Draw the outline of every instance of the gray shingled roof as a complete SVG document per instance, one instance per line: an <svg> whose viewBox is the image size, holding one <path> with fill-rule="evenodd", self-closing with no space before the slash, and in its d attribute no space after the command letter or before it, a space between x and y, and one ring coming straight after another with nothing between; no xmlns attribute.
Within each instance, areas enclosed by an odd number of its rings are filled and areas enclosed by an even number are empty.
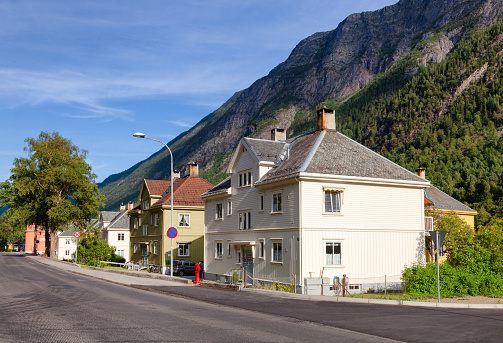
<svg viewBox="0 0 503 343"><path fill-rule="evenodd" d="M57 236L60 237L69 237L67 236L73 237L74 235L74 230L70 229L65 231L64 231Z"/></svg>
<svg viewBox="0 0 503 343"><path fill-rule="evenodd" d="M231 178L230 176L224 180L211 189L204 193L203 192L203 196L206 196L212 194L216 194L221 192L231 187Z"/></svg>
<svg viewBox="0 0 503 343"><path fill-rule="evenodd" d="M476 212L476 211L467 206L433 186L428 187L430 188L425 189L425 197L434 204L431 207L444 210Z"/></svg>
<svg viewBox="0 0 503 343"><path fill-rule="evenodd" d="M278 158L279 154L280 155L285 144L285 142L267 140L250 138L243 138L250 146L255 154L256 154L260 161L264 161L275 162Z"/></svg>
<svg viewBox="0 0 503 343"><path fill-rule="evenodd" d="M128 210L124 210L119 212L119 214L115 217L107 228L107 229L112 228L120 228L129 229L129 218L126 214Z"/></svg>
<svg viewBox="0 0 503 343"><path fill-rule="evenodd" d="M296 173L301 172L347 176L409 181L416 181L425 182L425 180L353 140L334 130L325 130L321 131L313 131L293 139L291 145L288 159L277 167L269 171L258 183L270 181Z"/></svg>
<svg viewBox="0 0 503 343"><path fill-rule="evenodd" d="M378 154L353 140L334 130L326 130L326 134L309 164L305 170L306 172L361 177L425 182L424 179Z"/></svg>
<svg viewBox="0 0 503 343"><path fill-rule="evenodd" d="M102 211L101 214L102 218L103 216L103 221L111 222L120 212L114 211Z"/></svg>

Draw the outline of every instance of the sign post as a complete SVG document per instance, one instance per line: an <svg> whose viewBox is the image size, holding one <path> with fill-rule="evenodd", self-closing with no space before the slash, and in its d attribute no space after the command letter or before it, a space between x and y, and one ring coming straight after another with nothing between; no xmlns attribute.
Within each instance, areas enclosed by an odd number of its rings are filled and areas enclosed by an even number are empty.
<svg viewBox="0 0 503 343"><path fill-rule="evenodd" d="M446 235L446 231L429 231L431 238L432 242L434 245L436 249L437 271L437 287L438 303L440 303L440 287L439 266L439 251L443 244L444 239Z"/></svg>
<svg viewBox="0 0 503 343"><path fill-rule="evenodd" d="M171 245L170 264L170 275L173 276L173 238L175 238L177 236L178 232L176 228L174 227L170 227L167 231L167 235L171 240Z"/></svg>
<svg viewBox="0 0 503 343"><path fill-rule="evenodd" d="M75 260L75 264L77 264L77 259L78 245L78 241L81 235L82 234L78 231L76 231L75 233L74 231L74 236L76 239L76 243Z"/></svg>

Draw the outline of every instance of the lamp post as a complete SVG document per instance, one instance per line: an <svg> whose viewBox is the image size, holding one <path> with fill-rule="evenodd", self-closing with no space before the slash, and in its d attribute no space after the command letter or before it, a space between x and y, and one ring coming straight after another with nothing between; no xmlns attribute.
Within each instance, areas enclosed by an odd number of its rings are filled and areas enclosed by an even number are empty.
<svg viewBox="0 0 503 343"><path fill-rule="evenodd" d="M171 160L171 182L170 186L171 198L171 227L173 227L173 204L174 206L173 190L174 186L173 181L173 156L171 151L167 144L159 140L145 136L145 134L141 133L136 133L132 136L139 138L144 138L159 142L165 146L168 150L170 154ZM173 278L173 240L171 237L171 245L170 266L170 274Z"/></svg>

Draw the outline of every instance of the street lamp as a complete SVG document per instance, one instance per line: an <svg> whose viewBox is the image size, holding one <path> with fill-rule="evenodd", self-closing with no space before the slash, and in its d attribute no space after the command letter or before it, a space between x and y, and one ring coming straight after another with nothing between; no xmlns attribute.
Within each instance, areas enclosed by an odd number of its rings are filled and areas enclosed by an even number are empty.
<svg viewBox="0 0 503 343"><path fill-rule="evenodd" d="M171 160L171 183L170 187L171 197L171 227L173 227L173 208L174 204L173 191L174 186L173 181L173 156L171 151L167 144L159 140L145 136L145 134L141 133L134 133L133 136L139 138L144 138L159 142L165 146L168 150L170 154ZM170 274L173 278L173 240L171 237L171 245L170 266Z"/></svg>

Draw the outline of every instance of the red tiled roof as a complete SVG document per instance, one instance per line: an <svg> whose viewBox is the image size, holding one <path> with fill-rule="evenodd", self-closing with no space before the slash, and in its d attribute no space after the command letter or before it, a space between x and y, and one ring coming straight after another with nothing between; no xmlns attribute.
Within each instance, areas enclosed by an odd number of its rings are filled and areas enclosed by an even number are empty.
<svg viewBox="0 0 503 343"><path fill-rule="evenodd" d="M157 195L157 196L161 196L166 190L170 185L170 181L162 180L151 180L145 179L145 183L148 189L150 196Z"/></svg>
<svg viewBox="0 0 503 343"><path fill-rule="evenodd" d="M183 177L174 181L173 195L175 200L173 205L198 206L204 206L204 202L201 198L201 195L213 187L211 183L202 178L193 176ZM171 202L171 192L166 189L166 194L158 201L151 206L154 207L158 207L164 205L169 205Z"/></svg>

